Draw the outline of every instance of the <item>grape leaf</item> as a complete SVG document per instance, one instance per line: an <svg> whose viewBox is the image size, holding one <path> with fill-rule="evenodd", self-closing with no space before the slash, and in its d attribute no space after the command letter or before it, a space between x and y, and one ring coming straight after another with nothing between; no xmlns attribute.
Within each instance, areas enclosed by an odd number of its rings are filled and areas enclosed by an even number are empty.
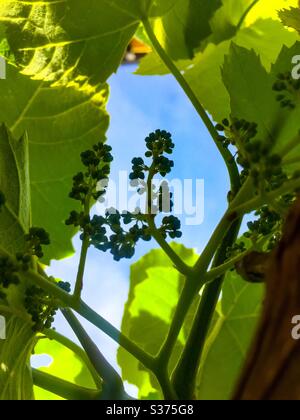
<svg viewBox="0 0 300 420"><path fill-rule="evenodd" d="M131 277L129 296L125 309L122 324L122 332L128 336L150 354L156 355L160 349L167 335L170 323L174 313L183 284L183 278L177 271L162 250L153 250L136 263L131 268ZM149 398L149 394L156 393L157 397L162 398L157 384L150 375L149 372L144 370L136 360L121 348L118 350L118 362L122 369L122 375L123 379L138 387L141 398ZM174 244L172 248L184 259L186 263L192 265L197 259L197 255L191 250L186 249L184 246ZM185 338L183 331L176 346L171 365L175 362L181 351Z"/></svg>
<svg viewBox="0 0 300 420"><path fill-rule="evenodd" d="M105 133L108 126L108 116L105 111L105 107L108 94L106 85L100 85L94 90L81 92L72 88L66 88L62 87L52 88L42 82L30 80L28 77L21 75L13 66L7 65L7 79L0 82L2 101L5 105L0 108L0 121L5 122L10 129L14 137L19 138L26 132L28 137L30 162L30 176L32 203L32 225L44 227L51 234L51 247L45 247L45 262L53 258L59 259L69 255L72 251L71 238L75 232L63 224L69 213L74 207L74 203L68 196L71 186L72 178L81 168L80 153L94 144L105 140ZM1 164L0 179L6 179L10 172L5 166L9 161L7 152L2 151L0 158L5 161ZM10 186L12 192L19 185L17 179L11 179Z"/></svg>
<svg viewBox="0 0 300 420"><path fill-rule="evenodd" d="M300 33L300 9L298 8L290 8L292 9L287 9L279 11L279 16L283 24L296 30Z"/></svg>
<svg viewBox="0 0 300 420"><path fill-rule="evenodd" d="M51 356L52 362L46 367L40 368L40 370L56 377L89 389L97 389L89 371L85 365L77 355L70 350L53 340L45 339L40 340L35 348L35 355L46 356ZM34 392L36 400L58 400L62 398L49 392L37 387L36 386Z"/></svg>
<svg viewBox="0 0 300 420"><path fill-rule="evenodd" d="M205 51L196 58L193 66L185 72L186 77L199 99L216 121L221 121L224 117L230 113L230 100L222 79L221 68L223 64L225 56L229 51L231 43L230 41L226 41L216 46L209 45ZM256 21L256 23L239 31L233 40L236 44L249 50L253 49L260 57L265 68L269 70L272 63L276 61L278 55L283 45L292 46L296 40L296 35L280 27L280 23L269 19ZM249 73L251 78L251 70L249 67Z"/></svg>
<svg viewBox="0 0 300 420"><path fill-rule="evenodd" d="M222 296L221 305L219 305L219 316L209 336L205 347L197 381L197 398L204 400L225 400L230 399L235 384L237 380L259 318L264 289L262 285L246 283L235 273L229 273L226 278L222 291Z"/></svg>
<svg viewBox="0 0 300 420"><path fill-rule="evenodd" d="M33 387L29 359L33 348L35 344L35 334L33 333L31 325L18 316L10 315L6 317L6 340L0 340L0 358L1 362L0 375L0 400L29 400L33 399Z"/></svg>
<svg viewBox="0 0 300 420"><path fill-rule="evenodd" d="M0 191L5 195L5 202L0 211L0 254L4 252L13 255L17 252L23 250L24 244L24 233L28 231L30 224L30 192L28 158L28 144L26 136L16 139L4 124L0 124ZM8 301L11 306L19 306L22 301L22 292L24 284L16 286L12 285L8 290L0 288L1 293L5 293L6 297L5 301L1 298L0 315L6 318L6 340L0 340L0 396L1 400L12 399L32 399L32 381L28 364L28 358L34 343L34 335L30 325L22 319L5 311Z"/></svg>
<svg viewBox="0 0 300 420"><path fill-rule="evenodd" d="M275 99L275 94L272 88L274 81L262 66L259 56L253 51L232 44L229 53L225 58L223 70L223 81L230 95L231 101L231 115L237 118L244 118L248 121L257 123L259 130L259 136L265 139L273 138L274 119L277 118L280 110L279 105Z"/></svg>
<svg viewBox="0 0 300 420"><path fill-rule="evenodd" d="M18 141L14 137L3 123L0 127L0 191L5 195L5 203L1 210L0 225L0 248L13 255L24 247L24 233L28 231L31 217L30 200L29 168L28 163L28 146L27 137L23 136Z"/></svg>
<svg viewBox="0 0 300 420"><path fill-rule="evenodd" d="M126 9L126 5L134 2L97 0L79 0L75 1L67 0L48 2L24 2L20 0L5 0L0 2L0 20L8 27L7 36L11 50L15 53L17 61L24 67L23 72L37 79L65 84L74 83L87 87L87 84L96 85L100 82L104 82L118 67L123 57L127 46L138 26L138 19L130 15ZM125 10L118 6L124 4Z"/></svg>

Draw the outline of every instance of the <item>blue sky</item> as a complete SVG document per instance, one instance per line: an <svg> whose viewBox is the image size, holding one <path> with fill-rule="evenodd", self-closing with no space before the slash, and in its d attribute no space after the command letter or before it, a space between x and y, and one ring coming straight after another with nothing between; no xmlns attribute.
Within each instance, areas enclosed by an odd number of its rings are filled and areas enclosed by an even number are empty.
<svg viewBox="0 0 300 420"><path fill-rule="evenodd" d="M229 185L226 169L214 144L198 116L179 86L171 76L153 77L141 77L133 74L134 66L124 66L110 79L111 93L108 108L112 120L108 134L108 142L113 148L115 159L112 166L112 178L117 179L119 171L130 171L132 157L143 156L145 152L144 138L152 131L158 129L165 129L171 132L176 146L174 154L175 167L171 178L188 179L205 179L205 214L204 223L200 226L186 226L183 221L182 231L184 235L182 241L188 247L195 248L200 253L226 208L226 197ZM85 278L84 300L117 327L120 327L124 304L127 299L129 283L130 264L140 258L152 248L157 247L156 242L138 244L135 258L131 261L115 262L110 254L102 254L92 248L89 253ZM77 252L72 258L52 263L49 272L56 277L71 281L75 278L79 255L80 243L79 239L75 237L74 242ZM86 328L108 359L114 364L117 346L110 340L88 323L84 322ZM56 322L57 330L73 338L72 333L59 315Z"/></svg>

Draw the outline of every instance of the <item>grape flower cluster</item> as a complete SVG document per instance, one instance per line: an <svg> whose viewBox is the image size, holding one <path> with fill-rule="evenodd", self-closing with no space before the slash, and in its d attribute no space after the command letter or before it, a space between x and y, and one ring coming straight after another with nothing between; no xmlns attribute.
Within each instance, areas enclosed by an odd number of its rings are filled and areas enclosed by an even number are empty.
<svg viewBox="0 0 300 420"><path fill-rule="evenodd" d="M277 93L276 99L280 104L282 108L286 108L291 110L295 109L296 105L297 98L299 98L300 84L300 80L293 79L291 72L282 73L278 74L277 79L273 86L273 90Z"/></svg>
<svg viewBox="0 0 300 420"><path fill-rule="evenodd" d="M277 189L290 179L299 178L300 174L296 172L291 176L286 173L283 169L281 156L273 152L274 146L271 138L262 140L258 135L258 125L253 122L249 122L243 119L232 118L231 120L225 119L215 127L219 134L219 139L225 148L236 147L235 159L237 164L241 169L240 174L242 184L251 176L257 194L263 194ZM284 217L296 196L296 191L294 193L278 197L270 203L257 210L255 214L256 219L248 223L248 232L245 233L245 237L251 239L255 245L259 237L267 237L266 251L271 251L279 242L281 235L283 221ZM273 90L279 93L275 99L280 102L281 106L290 110L295 108L294 100L298 94L300 87L300 81L293 80L290 73L278 75L278 79L274 85ZM234 257L245 251L245 247L243 242L236 242L228 251L228 258Z"/></svg>
<svg viewBox="0 0 300 420"><path fill-rule="evenodd" d="M228 259L229 259L233 258L246 251L246 245L244 241L237 241L239 242L235 242L232 246L227 248L226 257Z"/></svg>
<svg viewBox="0 0 300 420"><path fill-rule="evenodd" d="M20 283L20 279L19 275L21 271L28 271L33 257L42 258L43 256L42 245L50 245L50 239L48 234L43 228L31 227L29 233L24 236L25 242L23 252L17 252L15 256L1 255L0 258L0 299L4 300L7 296L6 290L13 285L17 285ZM0 211L6 201L5 195L0 191Z"/></svg>
<svg viewBox="0 0 300 420"><path fill-rule="evenodd" d="M21 282L21 273L29 270L33 263L34 258L41 259L44 255L42 247L50 244L50 238L48 233L42 228L32 227L24 237L25 241L23 252L17 252L15 256L0 255L0 300L6 301L7 297L7 290L12 286L18 286ZM29 285L25 288L24 307L31 317L33 324L33 329L35 332L50 328L52 324L59 305L57 301L41 288L34 285ZM71 292L71 287L69 283L65 283L61 281L57 282L52 278L48 279L56 284L61 288L67 292ZM0 193L0 211L5 202L5 197L3 193Z"/></svg>
<svg viewBox="0 0 300 420"><path fill-rule="evenodd" d="M13 260L6 256L1 256L0 259L0 299L4 300L6 297L5 289L7 289L12 285L18 285L20 282L18 274L19 269L18 264L16 264Z"/></svg>
<svg viewBox="0 0 300 420"><path fill-rule="evenodd" d="M33 324L33 332L41 332L45 329L50 329L54 321L57 312L59 308L59 304L55 298L54 298L42 289L34 285L26 288L25 295L24 305L28 313L31 317ZM60 281L56 283L55 279L50 277L49 280L68 293L71 291L71 286L69 283Z"/></svg>
<svg viewBox="0 0 300 420"><path fill-rule="evenodd" d="M134 256L136 243L141 239L145 241L150 241L151 237L148 226L144 222L142 217L138 214L126 213L122 214L118 211L114 209L108 209L105 216L94 216L92 220L93 231L91 235L91 244L95 246L98 250L105 252L109 250L117 262L124 258L130 259ZM130 228L126 230L124 226L131 224ZM108 231L110 232L110 237L106 236Z"/></svg>
<svg viewBox="0 0 300 420"><path fill-rule="evenodd" d="M268 239L266 247L267 251L270 251L280 242L283 221L282 216L268 205L265 205L255 212L256 220L248 222L247 226L248 226L249 231L245 233L245 237L249 238L255 241L259 236L268 237Z"/></svg>
<svg viewBox="0 0 300 420"><path fill-rule="evenodd" d="M91 195L94 199L102 198L106 192L105 188L96 192L97 182L107 180L109 173L109 165L112 160L111 147L99 144L91 150L81 153L82 164L89 169L85 174L81 172L73 178L73 187L70 197L81 202L82 208L80 212L73 210L65 223L80 229L82 240L89 238L89 244L104 252L110 251L116 261L126 258L131 259L135 253L136 244L141 240L150 241L152 237L152 232L149 226L149 217L154 217L159 213L170 213L173 207L172 194L169 190L166 182L161 184L158 191L154 191L152 181L154 176L158 174L163 177L170 173L174 165L173 161L166 156L172 154L174 147L171 134L163 130L157 130L145 139L147 150L144 156L152 161L149 165L141 157L137 157L132 160L132 171L129 177L132 184L136 187L139 194L144 194L151 183L151 203L156 211L154 215L145 214L138 208L133 213L128 211L121 213L115 209L108 209L104 216L96 215L92 217L85 207ZM164 238L169 237L173 239L181 237L180 222L175 216L166 216L162 221L162 226L158 229ZM157 200L157 206L153 205L153 200Z"/></svg>
<svg viewBox="0 0 300 420"><path fill-rule="evenodd" d="M264 205L263 207L255 212L255 216L259 216L257 220L248 222L248 227L251 234L266 236L270 234L278 223L282 220L279 214L272 210L270 208L268 205Z"/></svg>
<svg viewBox="0 0 300 420"><path fill-rule="evenodd" d="M28 314L31 316L33 324L33 331L37 332L41 332L45 329L51 328L55 316L58 309L58 302L43 289L34 285L32 285L26 288L25 293L24 306ZM50 238L48 233L42 228L32 227L27 235L25 235L26 245L26 251L23 253L17 253L16 258L23 271L27 271L29 268L33 257L42 258L44 255L42 248L43 245L50 245ZM69 283L60 281L57 283L54 278L50 277L49 280L57 284L57 286L68 292L72 291Z"/></svg>
<svg viewBox="0 0 300 420"><path fill-rule="evenodd" d="M109 175L110 173L110 164L113 159L111 152L112 148L109 146L99 142L98 144L94 145L92 150L88 150L81 153L81 162L86 168L85 172L80 172L73 177L73 186L69 196L73 199L79 201L81 204L81 211L72 211L69 217L66 221L66 225L79 227L83 233L82 238L86 235L91 234L93 227L89 215L89 210L92 198L94 201L102 199L105 194ZM88 211L86 211L86 207L88 207Z"/></svg>
<svg viewBox="0 0 300 420"><path fill-rule="evenodd" d="M217 124L216 128L219 132L225 134L218 137L223 144L225 148L231 145L237 147L236 160L237 164L242 168L241 173L241 178L242 182L249 176L251 176L258 191L268 191L273 190L281 186L287 179L287 175L283 172L281 164L282 160L280 156L272 152L273 145L271 141L263 140L257 138L258 130L257 124L249 122L243 119L233 119L231 124L227 118L221 124Z"/></svg>
<svg viewBox="0 0 300 420"><path fill-rule="evenodd" d="M142 158L134 158L132 161L132 172L130 175L130 180L139 180L137 179L145 180L145 172L149 172L151 170L152 175L160 174L163 177L170 173L174 165L174 161L163 155L165 154L172 155L175 145L172 140L171 134L164 130L157 130L152 133L145 139L147 150L145 154L146 158L152 158L152 163L151 167L147 166Z"/></svg>

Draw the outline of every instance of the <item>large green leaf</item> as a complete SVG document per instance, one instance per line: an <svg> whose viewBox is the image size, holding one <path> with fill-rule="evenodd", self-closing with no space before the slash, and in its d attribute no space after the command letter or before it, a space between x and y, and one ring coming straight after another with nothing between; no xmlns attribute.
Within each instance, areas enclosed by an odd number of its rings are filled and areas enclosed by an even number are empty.
<svg viewBox="0 0 300 420"><path fill-rule="evenodd" d="M30 194L27 137L23 136L18 141L2 123L0 129L0 191L5 195L5 202L0 211L0 253L5 252L13 255L17 252L23 250L24 244L24 233L28 231L30 224ZM34 334L29 323L5 310L7 303L13 306L19 306L22 301L22 291L25 286L23 284L5 289L6 300L1 300L0 315L6 318L6 340L0 340L0 400L32 399L32 380L29 365L29 357L34 344Z"/></svg>
<svg viewBox="0 0 300 420"><path fill-rule="evenodd" d="M274 122L280 112L279 105L275 98L275 94L272 88L274 80L262 66L260 59L253 50L251 51L232 44L229 55L226 56L223 71L223 77L224 83L230 95L231 115L237 118L244 118L248 121L257 123L259 130L259 136L267 140L273 137Z"/></svg>
<svg viewBox="0 0 300 420"><path fill-rule="evenodd" d="M284 156L284 168L290 172L299 169L300 157L300 149L295 139L299 138L298 135L300 126L299 122L300 110L298 97L297 107L293 110L288 110L281 108L279 103L276 99L276 93L271 89L279 73L285 73L292 70L292 58L299 51L300 43L298 42L291 48L284 47L278 58L277 62L273 65L270 74L265 70L260 62L259 57L252 51L233 45L228 56L226 58L223 73L224 83L229 93L231 101L231 113L233 117L244 119L258 124L259 137L263 140L271 140L273 144L273 150Z"/></svg>
<svg viewBox="0 0 300 420"><path fill-rule="evenodd" d="M131 267L131 279L129 295L124 314L122 325L122 332L128 336L150 354L156 355L159 351L167 335L168 331L178 300L183 284L183 278L177 271L162 250L153 250L139 261ZM123 379L135 385L139 388L140 397L144 398L150 395L160 397L157 385L150 376L149 372L145 371L135 359L121 348L118 353L118 362L122 369L122 375ZM188 264L192 265L197 260L197 255L191 250L186 249L184 246L173 244L173 248ZM180 353L185 338L183 331L175 349L173 364Z"/></svg>
<svg viewBox="0 0 300 420"><path fill-rule="evenodd" d="M5 206L1 209L0 226L0 248L14 255L18 251L22 250L24 243L24 234L29 230L31 216L30 211L30 191L29 176L28 153L28 144L26 135L22 137L17 141L3 123L0 127L0 191L5 195Z"/></svg>
<svg viewBox="0 0 300 420"><path fill-rule="evenodd" d="M292 9L287 9L279 11L279 16L283 24L296 30L300 33L300 8L290 8Z"/></svg>
<svg viewBox="0 0 300 420"><path fill-rule="evenodd" d="M40 370L53 376L90 389L97 389L89 371L80 358L70 350L53 340L45 339L40 339L35 349L35 355L46 356L50 357L52 361L50 363L47 367L40 368ZM36 400L57 400L62 398L42 389L37 387L36 386L34 392Z"/></svg>
<svg viewBox="0 0 300 420"><path fill-rule="evenodd" d="M24 68L24 73L37 79L65 84L77 82L81 85L88 82L94 85L104 81L118 68L126 48L138 25L137 17L130 15L126 9L136 2L97 0L70 0L42 2L38 1L24 2L20 0L11 1L7 0L2 0L0 4L0 18L8 27L7 37L11 48L20 63Z"/></svg>
<svg viewBox="0 0 300 420"><path fill-rule="evenodd" d="M3 105L0 110L0 121L5 122L12 132L14 137L18 138L27 132L29 143L31 194L32 198L32 225L44 227L51 235L51 246L46 249L46 260L64 257L72 252L71 239L74 232L65 226L64 222L69 212L74 206L73 201L67 197L70 190L72 177L77 173L81 165L79 156L81 152L97 142L105 140L105 132L108 126L108 116L105 111L105 107L108 94L106 85L99 85L97 89L83 92L70 88L57 87L51 89L47 84L37 81L33 81L25 76L19 74L15 68L7 65L7 79L0 81L1 96ZM11 179L9 187L13 192L18 186L18 179L12 179L14 172L5 169L9 161L8 152L2 151L0 158L5 161L1 167L1 179L7 179L9 172ZM7 230L8 224L4 220L5 224Z"/></svg>
<svg viewBox="0 0 300 420"><path fill-rule="evenodd" d="M197 398L205 400L226 400L230 398L232 394L234 386L237 380L254 332L260 312L264 288L262 285L246 283L235 273L231 273L227 275L222 291L222 300L219 309L218 319L214 326L206 343L198 377L197 392Z"/></svg>
<svg viewBox="0 0 300 420"><path fill-rule="evenodd" d="M33 399L33 386L29 361L31 353L35 343L35 334L32 330L31 324L18 316L10 315L6 317L6 340L0 340L0 400L29 400Z"/></svg>
<svg viewBox="0 0 300 420"><path fill-rule="evenodd" d="M25 235L28 231L31 224L30 182L29 177L28 143L26 134L17 141L4 124L0 124L0 191L4 194L5 202L0 211L0 251L7 253L13 256L18 252L24 250L25 242ZM11 286L5 293L10 304L14 306L18 306L22 300L22 291L25 285Z"/></svg>

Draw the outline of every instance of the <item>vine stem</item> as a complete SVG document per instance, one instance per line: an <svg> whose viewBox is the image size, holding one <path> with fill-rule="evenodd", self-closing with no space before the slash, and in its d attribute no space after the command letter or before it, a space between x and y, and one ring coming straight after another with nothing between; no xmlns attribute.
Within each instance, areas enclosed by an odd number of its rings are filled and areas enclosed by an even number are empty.
<svg viewBox="0 0 300 420"><path fill-rule="evenodd" d="M33 381L36 386L58 395L63 398L67 400L100 400L101 395L101 391L90 389L84 388L46 373L36 369L32 369L32 373Z"/></svg>
<svg viewBox="0 0 300 420"><path fill-rule="evenodd" d="M89 241L89 236L85 235L82 244L80 258L78 269L74 293L74 298L78 301L80 300L82 291L83 289L83 280L85 269L85 267L90 240Z"/></svg>
<svg viewBox="0 0 300 420"><path fill-rule="evenodd" d="M246 251L241 253L235 257L229 260L222 264L221 264L207 272L204 279L206 285L212 282L223 275L225 273L233 268L238 263L242 260L253 251L254 247L252 247Z"/></svg>
<svg viewBox="0 0 300 420"><path fill-rule="evenodd" d="M112 366L108 362L82 326L71 310L67 309L62 309L62 313L76 335L87 355L87 356L99 375L103 380L102 390L106 399L128 399L129 397L125 392L122 379Z"/></svg>
<svg viewBox="0 0 300 420"><path fill-rule="evenodd" d="M84 231L81 249L80 258L77 275L74 293L74 298L75 300L80 301L83 288L83 280L88 251L90 243L89 235L87 235ZM91 201L91 191L94 186L92 186L91 181L89 186L90 190L86 198L84 205L84 214L88 217L90 213Z"/></svg>
<svg viewBox="0 0 300 420"><path fill-rule="evenodd" d="M121 333L121 332L82 301L78 302L72 295L70 295L46 278L32 271L22 273L23 280L31 281L48 292L60 301L62 309L63 307L72 309L95 326L102 331L131 354L147 368L153 370L155 366L155 359L139 347L127 337Z"/></svg>
<svg viewBox="0 0 300 420"><path fill-rule="evenodd" d="M300 188L300 178L291 180L284 183L281 187L274 190L266 194L262 198L261 196L257 196L250 200L246 201L242 204L240 204L240 200L238 200L239 196L237 196L237 202L233 201L228 212L228 217L237 218L242 215L249 213L254 210L260 207L266 203L270 201L275 200L279 197L283 195L287 194Z"/></svg>
<svg viewBox="0 0 300 420"><path fill-rule="evenodd" d="M75 343L66 337L60 334L56 331L52 329L43 331L44 336L50 340L53 340L70 350L79 357L89 370L98 389L100 389L102 385L102 380L87 356L86 352L80 347Z"/></svg>
<svg viewBox="0 0 300 420"><path fill-rule="evenodd" d="M231 269L248 255L252 252L258 249L261 250L261 247L271 238L272 234L263 237L254 243L250 248L227 261L216 266L206 273L204 281L205 280L206 285L212 282L219 277L220 277L225 273Z"/></svg>
<svg viewBox="0 0 300 420"><path fill-rule="evenodd" d="M149 220L148 222L151 230L151 234L158 244L173 263L176 269L182 274L186 276L187 276L192 273L192 267L189 267L177 254L163 237L157 228L153 220Z"/></svg>
<svg viewBox="0 0 300 420"><path fill-rule="evenodd" d="M227 148L223 147L222 142L219 141L219 135L208 115L187 81L172 60L165 51L158 40L148 19L144 19L142 22L146 32L155 50L163 62L173 75L189 99L208 130L225 162L230 176L231 186L233 193L237 192L237 190L239 183L239 172L234 159L230 152Z"/></svg>
<svg viewBox="0 0 300 420"><path fill-rule="evenodd" d="M178 397L169 377L167 367L165 366L160 367L159 365L159 368L154 372L157 378L164 396L165 400L170 401L174 401L178 400Z"/></svg>
<svg viewBox="0 0 300 420"><path fill-rule="evenodd" d="M103 332L126 350L148 369L154 373L158 380L167 399L176 399L176 394L169 379L167 380L165 376L159 371L159 361L157 357L153 357L147 353L128 338L81 300L80 302L76 301L72 295L70 295L43 276L32 271L21 274L24 280L32 281L39 286L54 296L57 300L61 302L63 311L68 311L68 309L72 309ZM43 386L41 383L41 387L50 390L47 386L47 378L43 377L46 382ZM55 386L54 378L48 378L50 382L50 386ZM63 393L63 384L61 384L62 388ZM66 387L68 387L68 383L66 383Z"/></svg>
<svg viewBox="0 0 300 420"><path fill-rule="evenodd" d="M155 359L139 347L127 337L123 334L106 320L98 314L87 305L83 301L78 308L73 308L75 311L101 330L136 358L138 360L148 369L153 370L155 363Z"/></svg>
<svg viewBox="0 0 300 420"><path fill-rule="evenodd" d="M260 0L254 0L247 8L241 17L239 22L238 23L236 27L236 32L238 32L242 27L242 26L246 19L248 15Z"/></svg>
<svg viewBox="0 0 300 420"><path fill-rule="evenodd" d="M185 319L195 296L195 289L191 287L191 283L189 282L189 278L187 278L187 281L184 286L180 296L178 304L177 304L174 316L172 320L168 334L163 346L158 356L158 361L160 366L165 367L169 361L174 348L177 341L178 336L183 325Z"/></svg>
<svg viewBox="0 0 300 420"><path fill-rule="evenodd" d="M153 204L152 189L153 178L155 174L154 168L155 166L154 161L149 169L149 173L147 181L147 195L146 220L149 226L151 234L161 248L173 263L176 269L182 274L186 276L191 272L192 268L187 265L177 254L168 243L157 228L155 222L155 216L152 211Z"/></svg>
<svg viewBox="0 0 300 420"><path fill-rule="evenodd" d="M211 237L207 245L195 265L194 270L195 274L194 278L196 279L200 277L200 283L199 287L202 287L204 281L203 277L206 273L210 263L215 253L221 242L230 228L234 220L230 217L227 210Z"/></svg>
<svg viewBox="0 0 300 420"><path fill-rule="evenodd" d="M176 391L181 399L188 399L193 397L199 365L207 336L219 297L224 279L224 273L210 284L206 285L203 292L187 342L177 366L174 372L172 381ZM213 265L217 266L223 263L226 259L228 247L232 246L237 239L242 221L242 218L232 223L217 252Z"/></svg>
<svg viewBox="0 0 300 420"><path fill-rule="evenodd" d="M227 217L227 213L226 213L217 227L210 240L194 268L193 274L189 276L181 293L179 301L177 305L174 317L171 324L167 338L159 354L158 359L161 364L168 363L184 321L196 295L204 284L206 273L210 263L213 258L220 243L226 234L232 223Z"/></svg>

